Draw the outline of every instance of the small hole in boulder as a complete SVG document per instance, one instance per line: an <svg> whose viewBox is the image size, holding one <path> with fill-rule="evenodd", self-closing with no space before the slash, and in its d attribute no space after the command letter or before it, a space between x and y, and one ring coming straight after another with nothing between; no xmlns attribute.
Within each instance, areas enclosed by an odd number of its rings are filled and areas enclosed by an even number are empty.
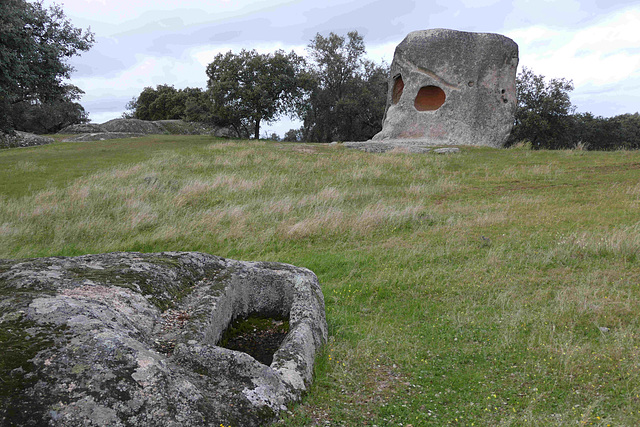
<svg viewBox="0 0 640 427"><path fill-rule="evenodd" d="M439 109L444 103L446 98L445 92L440 88L436 86L423 86L419 91L414 102L415 108L419 111L431 111Z"/></svg>
<svg viewBox="0 0 640 427"><path fill-rule="evenodd" d="M402 95L404 87L404 83L401 75L397 75L399 76L395 77L393 90L392 93L392 104L397 104L399 101Z"/></svg>
<svg viewBox="0 0 640 427"><path fill-rule="evenodd" d="M223 334L217 345L232 350L244 352L248 354L261 363L268 366L272 363L274 353L278 350L289 331L289 323L288 319L282 319L253 315L246 318L241 318L234 320Z"/></svg>

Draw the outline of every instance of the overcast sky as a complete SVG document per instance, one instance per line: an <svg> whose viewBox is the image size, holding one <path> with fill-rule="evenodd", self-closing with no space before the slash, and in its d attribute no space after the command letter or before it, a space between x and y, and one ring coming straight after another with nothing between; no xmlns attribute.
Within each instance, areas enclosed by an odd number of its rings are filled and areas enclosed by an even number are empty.
<svg viewBox="0 0 640 427"><path fill-rule="evenodd" d="M71 82L87 92L81 101L93 122L100 123L120 116L129 100L140 93L144 87L168 84L178 87L206 87L206 67L217 53L246 48L266 53L281 49L305 54L305 48L317 32L327 36L331 31L343 35L354 29L364 36L368 59L391 63L395 47L411 31L435 28L447 28L465 31L499 33L512 38L520 48L520 69L525 66L547 77L572 79L575 86L570 98L580 112L590 112L604 117L640 111L640 4L637 0L301 0L46 0L43 4L59 3L76 27L90 28L96 34L96 43L91 50L71 61L76 69ZM285 121L264 128L282 134L293 125Z"/></svg>

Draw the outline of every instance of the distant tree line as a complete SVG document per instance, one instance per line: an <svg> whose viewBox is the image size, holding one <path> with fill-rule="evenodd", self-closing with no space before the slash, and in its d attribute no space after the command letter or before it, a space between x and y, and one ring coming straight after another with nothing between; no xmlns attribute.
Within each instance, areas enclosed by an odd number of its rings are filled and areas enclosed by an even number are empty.
<svg viewBox="0 0 640 427"><path fill-rule="evenodd" d="M570 101L569 92L573 90L572 81L564 79L551 79L547 82L543 75L537 75L531 70L525 67L517 76L516 83L518 102L515 118L515 125L511 133L508 146L519 142L529 142L534 149L568 149L576 147L593 150L640 149L640 114L624 114L609 118L597 117L590 113L575 114L575 108Z"/></svg>
<svg viewBox="0 0 640 427"><path fill-rule="evenodd" d="M41 2L30 3L25 0L0 0L0 132L10 132L17 130L40 133L53 133L70 124L89 121L84 109L77 101L84 92L75 86L64 83L64 79L69 78L73 68L65 61L69 58L89 49L94 42L94 35L90 32L75 28L65 16L60 6L54 5L47 9L43 8Z"/></svg>
<svg viewBox="0 0 640 427"><path fill-rule="evenodd" d="M260 54L254 50L235 53L218 54L207 68L208 83L206 90L195 88L177 89L167 85L160 85L155 88L147 87L127 105L125 116L146 120L178 119L206 122L234 128L238 134L259 138L262 123L270 123L284 115L299 119L304 123L300 129L293 129L285 134L284 139L290 141L327 142L338 140L367 140L381 130L386 100L388 66L367 60L363 38L355 30L345 37L332 33L327 37L317 34L308 47L310 56L308 60L294 52L277 51L272 54Z"/></svg>
<svg viewBox="0 0 640 427"><path fill-rule="evenodd" d="M158 85L155 89L150 87L145 87L139 96L131 100L126 107L128 111L122 115L126 118L134 118L151 121L156 120L166 120L181 119L189 121L198 121L207 122L211 121L209 108L210 103L208 94L200 88L193 88L177 89L170 85Z"/></svg>

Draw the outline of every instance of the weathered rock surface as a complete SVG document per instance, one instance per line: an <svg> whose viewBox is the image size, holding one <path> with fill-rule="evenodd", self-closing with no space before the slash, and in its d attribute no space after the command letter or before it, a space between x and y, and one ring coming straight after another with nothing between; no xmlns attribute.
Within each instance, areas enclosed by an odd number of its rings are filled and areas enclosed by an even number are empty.
<svg viewBox="0 0 640 427"><path fill-rule="evenodd" d="M323 297L316 277L311 271L284 264L240 262L200 253L179 252L154 254L115 253L67 258L58 257L23 260L0 260L0 342L0 424L27 426L75 426L84 425L107 426L260 426L269 424L288 403L299 398L309 385L316 351L327 339ZM289 317L289 333L268 367L246 354L221 348L215 345L232 318L251 314Z"/></svg>
<svg viewBox="0 0 640 427"><path fill-rule="evenodd" d="M186 122L182 120L161 120L159 121L154 121L153 123L163 128L168 134L193 135L210 135L218 137L234 138L238 138L239 136L232 128L220 127L197 122Z"/></svg>
<svg viewBox="0 0 640 427"><path fill-rule="evenodd" d="M101 127L107 132L130 133L153 134L163 134L168 133L163 127L155 122L136 119L113 119L102 124Z"/></svg>
<svg viewBox="0 0 640 427"><path fill-rule="evenodd" d="M80 135L64 139L63 142L79 142L96 141L112 139L137 137L154 134L191 135L210 135L218 137L233 138L239 137L232 129L228 128L212 126L201 123L191 122L186 122L182 120L173 120L145 121L137 119L114 119L101 125L93 124L82 124L69 126L58 133L77 133Z"/></svg>
<svg viewBox="0 0 640 427"><path fill-rule="evenodd" d="M53 143L54 139L49 137L18 131L16 131L13 135L0 132L0 148L6 148L29 147L43 145Z"/></svg>
<svg viewBox="0 0 640 427"><path fill-rule="evenodd" d="M112 132L100 132L98 133L85 133L72 137L63 139L62 142L83 142L98 141L114 139L131 138L142 137L147 134L141 133Z"/></svg>
<svg viewBox="0 0 640 427"><path fill-rule="evenodd" d="M403 144L478 145L500 147L504 144L513 126L516 103L515 79L518 60L518 46L512 39L496 34L462 32L444 28L412 32L397 46L391 68L383 130L372 139L379 142L390 141Z"/></svg>
<svg viewBox="0 0 640 427"><path fill-rule="evenodd" d="M75 124L68 126L64 128L57 133L62 134L77 134L92 133L96 133L107 132L101 125L92 123L84 123L82 124Z"/></svg>

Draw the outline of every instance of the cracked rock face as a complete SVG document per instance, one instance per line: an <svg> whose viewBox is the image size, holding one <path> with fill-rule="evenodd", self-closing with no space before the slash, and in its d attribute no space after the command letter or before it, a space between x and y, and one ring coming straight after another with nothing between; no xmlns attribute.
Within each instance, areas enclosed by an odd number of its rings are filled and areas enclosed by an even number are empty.
<svg viewBox="0 0 640 427"><path fill-rule="evenodd" d="M397 46L391 68L386 110L382 131L374 137L373 141L411 144L454 145L480 145L500 147L504 144L513 126L516 103L515 79L518 62L518 46L512 39L496 34L463 32L445 29L428 30L412 32Z"/></svg>
<svg viewBox="0 0 640 427"><path fill-rule="evenodd" d="M0 359L0 425L53 426L95 425L100 426L217 426L221 425L262 426L274 421L287 404L300 398L311 382L315 354L327 338L324 301L316 276L309 270L284 264L241 262L193 252L169 252L156 254L115 253L67 258L58 257L24 260L0 260L0 341L3 347ZM290 331L269 366L263 365L247 354L222 348L215 345L233 318L249 315L289 317Z"/></svg>

